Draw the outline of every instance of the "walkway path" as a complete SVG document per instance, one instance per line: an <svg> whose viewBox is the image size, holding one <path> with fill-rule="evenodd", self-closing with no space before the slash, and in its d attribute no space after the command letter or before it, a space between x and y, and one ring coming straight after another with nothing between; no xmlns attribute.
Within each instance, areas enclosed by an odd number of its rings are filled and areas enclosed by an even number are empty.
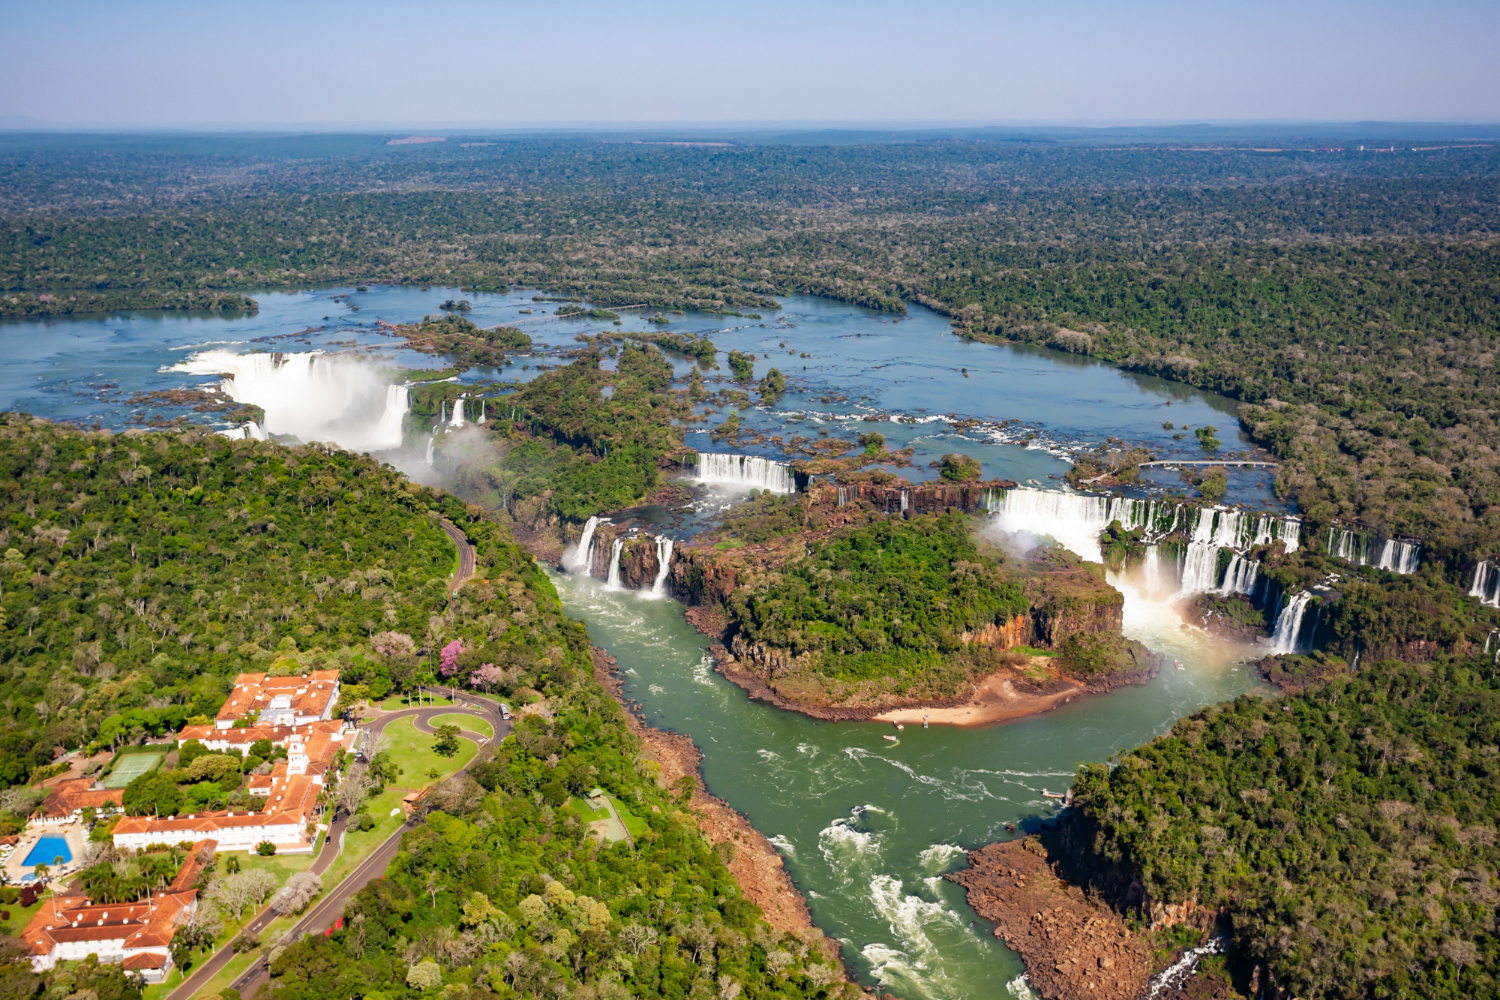
<svg viewBox="0 0 1500 1000"><path fill-rule="evenodd" d="M341 916L348 899L374 879L382 875L400 847L402 838L421 818L414 817L405 822L364 861L354 868L339 884L324 895L287 934L298 937L310 932L321 932ZM375 737L393 720L413 716L413 725L425 732L434 731L428 720L437 715L468 712L485 715L493 726L497 739L503 739L510 731L510 722L502 719L498 702L474 696L469 704L457 702L452 706L407 709L384 714L368 728ZM187 1000L204 987L235 957L235 952L227 946L197 968L187 980L167 996L166 1000ZM330 867L339 854L348 817L339 817L331 824L326 841L309 870L320 875ZM242 996L251 997L268 978L267 960L263 954L231 984ZM258 936L278 917L268 906L241 931ZM477 755L455 773L460 773L478 759ZM465 734L478 743L479 734ZM470 573L473 565L470 548ZM268 951L273 942L265 942ZM465 539L460 552L468 545Z"/></svg>
<svg viewBox="0 0 1500 1000"><path fill-rule="evenodd" d="M1168 460L1148 461L1139 463L1140 468L1155 467L1195 466L1246 467L1277 468L1279 463L1270 461L1229 459L1219 460Z"/></svg>

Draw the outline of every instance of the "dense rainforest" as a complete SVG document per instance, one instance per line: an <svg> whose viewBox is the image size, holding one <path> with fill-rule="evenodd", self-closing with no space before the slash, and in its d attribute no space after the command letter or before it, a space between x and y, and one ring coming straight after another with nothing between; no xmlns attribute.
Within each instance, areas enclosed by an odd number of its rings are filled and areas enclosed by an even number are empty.
<svg viewBox="0 0 1500 1000"><path fill-rule="evenodd" d="M1500 227L1500 148L1487 144L1381 145L1378 152L1314 141L1279 149L1158 143L972 142L682 147L501 136L485 147L434 143L393 153L364 142L328 156L325 142L241 142L105 144L16 138L0 151L0 314L32 314L76 296L101 296L101 308L159 307L171 297L371 279L499 289L520 282L600 304L731 310L772 306L777 293L808 291L895 312L920 301L949 314L967 336L1051 345L1241 398L1247 428L1284 460L1277 487L1314 515L1361 520L1382 531L1423 537L1428 557L1446 562L1500 551L1496 458L1500 434L1486 403L1498 386L1491 346L1500 324L1495 234Z"/></svg>
<svg viewBox="0 0 1500 1000"><path fill-rule="evenodd" d="M1147 746L1079 772L1078 850L1140 882L1133 904L1196 902L1226 914L1236 947L1295 995L1437 997L1495 995L1497 669L1476 654L1491 622L1454 583L1475 559L1500 553L1496 338L1500 333L1500 147L1478 144L1363 150L986 142L688 147L503 137L482 148L438 143L394 153L175 149L9 141L0 147L0 316L132 308L248 308L254 290L373 280L495 290L521 284L583 301L568 308L772 309L776 295L807 291L897 314L916 302L944 312L966 338L1044 345L1237 397L1247 432L1282 460L1275 487L1319 527L1334 519L1423 541L1423 570L1404 578L1327 561L1316 540L1265 569L1284 588L1340 577L1319 641L1348 655L1285 659L1268 673L1298 693L1207 708ZM585 639L532 561L473 509L344 453L225 440L203 433L109 436L7 417L0 425L6 513L0 646L0 781L22 782L63 747L137 739L213 709L237 669L335 663L371 689L406 686L425 676L439 641L463 640L462 671L496 663L506 692L546 704L467 777L448 784L385 878L355 900L343 930L278 952L273 991L288 998L351 994L376 981L390 998L432 990L598 996L811 996L840 989L816 941L778 936L759 922L673 796L649 779L617 707L592 680ZM962 633L1026 607L1026 594L954 519L923 517L821 539L801 564L749 586L734 613L747 639L807 655L830 678L938 676L936 664L961 664ZM495 459L470 464L462 490L509 505L522 521L581 519L640 501L680 442L687 406L657 348L713 358L708 345L640 335L605 372L597 343L504 399L486 433ZM522 333L479 329L458 316L406 330L415 345L488 364L525 345ZM645 819L636 851L586 841L572 796L598 783ZM485 581L446 601L452 553L430 513L459 522L479 546ZM780 503L764 500L730 520L734 541L752 544L799 530Z"/></svg>
<svg viewBox="0 0 1500 1000"><path fill-rule="evenodd" d="M1245 697L1180 720L1169 734L1104 764L1083 766L1074 787L1079 809L1072 833L1097 873L1128 870L1145 894L1133 903L1179 904L1189 900L1228 915L1233 940L1246 963L1264 963L1276 984L1293 995L1327 997L1494 997L1500 945L1495 933L1500 853L1495 824L1500 812L1500 670L1486 657L1434 664L1374 663L1282 700Z"/></svg>
<svg viewBox="0 0 1500 1000"><path fill-rule="evenodd" d="M595 680L586 632L567 617L538 564L478 509L405 481L388 467L342 451L226 439L208 432L112 434L71 429L9 413L0 419L6 495L3 660L4 720L0 780L13 785L53 758L53 747L131 741L216 712L236 672L338 667L346 683L376 693L431 677L479 685L527 708L511 738L433 794L434 811L406 839L389 872L355 900L340 931L273 951L272 996L414 996L455 983L474 996L553 992L585 996L815 997L839 994L843 978L817 935L781 935L765 925L728 872L731 850L712 847L699 832L682 789L659 787L617 704ZM599 786L635 812L635 840L606 846L589 836L575 797ZM103 996L138 997L125 977L87 967L49 975L58 996L78 984ZM461 526L477 549L477 578L449 600L455 554L435 515Z"/></svg>
<svg viewBox="0 0 1500 1000"><path fill-rule="evenodd" d="M916 687L950 696L966 687L973 674L987 672L989 647L968 648L967 635L1028 612L1030 604L1022 586L1002 573L998 551L980 552L970 520L961 514L911 520L884 520L816 542L806 557L760 581L753 580L731 596L731 613L744 641L783 650L793 658L806 657L806 668L833 680L856 684L874 679L894 681L897 693Z"/></svg>

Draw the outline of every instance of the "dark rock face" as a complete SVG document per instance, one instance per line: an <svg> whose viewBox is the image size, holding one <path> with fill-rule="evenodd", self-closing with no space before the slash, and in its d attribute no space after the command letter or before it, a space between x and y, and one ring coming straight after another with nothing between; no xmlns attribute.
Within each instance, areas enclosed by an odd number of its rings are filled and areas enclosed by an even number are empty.
<svg viewBox="0 0 1500 1000"><path fill-rule="evenodd" d="M886 514L910 516L958 511L970 514L984 513L989 510L989 502L997 490L1013 489L1018 485L1015 481L1001 480L982 483L959 484L953 483L926 484L907 488L880 486L870 483L856 483L835 488L837 496L832 498L838 507L861 500L869 502Z"/></svg>
<svg viewBox="0 0 1500 1000"><path fill-rule="evenodd" d="M620 585L631 590L648 589L654 584L659 565L655 536L640 532L630 532L628 526L601 524L594 535L592 558L589 569L589 576L607 581L615 542L621 542L618 568Z"/></svg>

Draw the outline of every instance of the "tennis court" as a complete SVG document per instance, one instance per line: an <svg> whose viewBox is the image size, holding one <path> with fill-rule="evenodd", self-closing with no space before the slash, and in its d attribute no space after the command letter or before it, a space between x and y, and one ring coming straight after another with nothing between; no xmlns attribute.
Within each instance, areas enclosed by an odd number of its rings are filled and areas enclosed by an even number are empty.
<svg viewBox="0 0 1500 1000"><path fill-rule="evenodd" d="M123 788L135 778L155 768L164 756L164 752L122 754L117 757L113 770L102 782L104 788Z"/></svg>

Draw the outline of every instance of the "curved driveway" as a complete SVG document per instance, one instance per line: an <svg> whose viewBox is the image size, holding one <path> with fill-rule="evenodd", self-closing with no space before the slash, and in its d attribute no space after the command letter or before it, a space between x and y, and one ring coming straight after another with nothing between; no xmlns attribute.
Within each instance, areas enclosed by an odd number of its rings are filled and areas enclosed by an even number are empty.
<svg viewBox="0 0 1500 1000"><path fill-rule="evenodd" d="M420 821L419 814L407 820L370 855L329 891L287 932L287 936L299 938L310 933L320 933L342 916L346 902L367 884L382 875L400 848L402 837ZM429 720L434 716L466 712L483 716L492 724L497 740L505 738L512 724L501 717L499 702L494 699L463 693L452 706L408 709L384 714L368 728L377 736L390 721L413 716L413 726L427 733L434 732ZM187 1000L201 989L231 961L235 953L227 946L197 968L193 975L169 995L165 1000ZM322 849L309 870L320 875L332 865L341 848L348 817L337 817L331 825ZM251 997L269 980L267 959L264 953L231 984L243 997ZM260 935L277 917L268 906L247 925L243 932ZM466 731L464 735L477 743L487 737ZM462 773L478 758L478 754L455 773ZM472 575L473 560L470 547L468 564ZM466 539L460 549L461 554L467 546ZM266 942L267 952L272 943Z"/></svg>

